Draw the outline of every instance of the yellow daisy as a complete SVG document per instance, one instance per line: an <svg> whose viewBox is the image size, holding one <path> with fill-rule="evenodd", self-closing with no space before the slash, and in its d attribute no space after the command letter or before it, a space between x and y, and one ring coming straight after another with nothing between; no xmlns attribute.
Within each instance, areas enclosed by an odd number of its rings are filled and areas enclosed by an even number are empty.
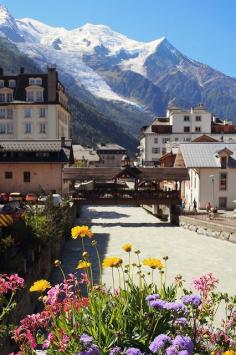
<svg viewBox="0 0 236 355"><path fill-rule="evenodd" d="M29 291L32 292L42 292L46 290L46 289L50 289L51 287L51 283L46 280L37 280L39 281L35 281L33 285L30 287Z"/></svg>
<svg viewBox="0 0 236 355"><path fill-rule="evenodd" d="M83 238L85 237L89 237L90 239L93 235L93 234L91 230L88 226L82 225L84 226L76 226L71 229L71 236L73 239L77 239L79 237Z"/></svg>

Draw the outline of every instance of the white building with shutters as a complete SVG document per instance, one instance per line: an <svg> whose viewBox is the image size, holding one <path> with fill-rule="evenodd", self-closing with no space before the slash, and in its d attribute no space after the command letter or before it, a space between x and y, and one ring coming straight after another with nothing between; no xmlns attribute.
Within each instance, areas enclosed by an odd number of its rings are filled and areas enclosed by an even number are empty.
<svg viewBox="0 0 236 355"><path fill-rule="evenodd" d="M210 202L211 206L220 209L226 209L230 210L234 209L236 205L233 201L236 201L236 143L227 143L221 142L213 143L207 142L209 143L181 143L174 164L175 167L186 167L189 172L190 180L183 182L181 187L182 195L186 208L192 209L194 199L196 200L198 209L205 209L207 204Z"/></svg>
<svg viewBox="0 0 236 355"><path fill-rule="evenodd" d="M203 105L201 103L199 106L190 108L189 110L184 110L175 107L168 109L166 117L158 117L148 126L142 128L139 149L140 149L139 160L141 165L153 165L158 164L160 158L174 147L178 147L180 143L190 142L203 135L206 135L211 137L218 141L232 142L236 142L236 126L229 121L224 121L214 118L212 114L206 111Z"/></svg>

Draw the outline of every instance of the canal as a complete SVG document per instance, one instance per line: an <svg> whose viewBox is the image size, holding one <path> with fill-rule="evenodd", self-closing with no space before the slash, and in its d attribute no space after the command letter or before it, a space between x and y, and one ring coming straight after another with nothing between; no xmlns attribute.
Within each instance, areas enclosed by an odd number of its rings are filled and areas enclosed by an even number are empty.
<svg viewBox="0 0 236 355"><path fill-rule="evenodd" d="M121 246L125 243L131 243L133 246L133 250L141 250L141 260L148 257L160 258L164 256L168 256L168 281L171 282L177 274L181 274L189 287L193 277L199 277L202 273L211 272L217 276L220 280L219 288L231 294L236 294L236 284L235 280L236 262L236 244L200 235L182 228L173 226L167 223L163 223L140 207L120 206L84 206L81 211L81 215L76 222L77 225L87 224L92 227L101 257L110 256L118 256L126 259L128 255L121 250ZM66 241L62 257L62 262L63 268L66 273L74 272L82 253L81 240L73 240L71 239ZM91 240L86 239L86 248L89 252L93 263L93 267L96 279L98 267L95 251L91 244ZM108 286L112 283L110 270L105 270L103 274L103 280ZM56 269L52 276L52 283L60 282L60 275ZM134 253L133 258L137 257Z"/></svg>

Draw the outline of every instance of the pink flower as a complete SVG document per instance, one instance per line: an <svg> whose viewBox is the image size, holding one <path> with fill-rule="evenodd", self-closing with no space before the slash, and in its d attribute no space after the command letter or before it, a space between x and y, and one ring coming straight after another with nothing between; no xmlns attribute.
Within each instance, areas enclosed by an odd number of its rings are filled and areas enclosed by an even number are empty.
<svg viewBox="0 0 236 355"><path fill-rule="evenodd" d="M84 284L85 283L89 285L90 283L90 279L89 281L88 277L86 273L81 273L81 281L80 279L79 284Z"/></svg>
<svg viewBox="0 0 236 355"><path fill-rule="evenodd" d="M43 349L48 349L51 344L55 339L55 335L54 334L50 332L48 335L47 339L45 340L42 346Z"/></svg>
<svg viewBox="0 0 236 355"><path fill-rule="evenodd" d="M53 305L58 301L58 297L61 292L60 287L60 285L57 285L53 287L47 292L47 303L51 304L49 305Z"/></svg>
<svg viewBox="0 0 236 355"><path fill-rule="evenodd" d="M0 277L0 294L4 294L9 292L10 291L15 293L17 290L24 287L24 279L23 279L16 274L9 275L5 274L1 274Z"/></svg>
<svg viewBox="0 0 236 355"><path fill-rule="evenodd" d="M208 294L213 291L216 287L219 281L212 273L206 273L208 274L204 274L197 279L193 279L193 287L200 292L205 299L208 298Z"/></svg>

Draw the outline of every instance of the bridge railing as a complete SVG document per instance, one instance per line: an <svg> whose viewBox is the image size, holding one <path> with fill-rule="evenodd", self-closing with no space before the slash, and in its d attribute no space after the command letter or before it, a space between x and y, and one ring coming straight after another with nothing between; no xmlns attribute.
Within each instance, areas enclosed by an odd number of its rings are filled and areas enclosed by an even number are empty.
<svg viewBox="0 0 236 355"><path fill-rule="evenodd" d="M156 191L122 190L113 191L101 190L98 191L94 190L92 191L82 191L78 192L76 199L77 200L95 201L104 199L105 200L122 200L122 199L126 200L128 199L140 201L151 200L155 201L170 200L181 200L180 191L166 191L160 190Z"/></svg>

